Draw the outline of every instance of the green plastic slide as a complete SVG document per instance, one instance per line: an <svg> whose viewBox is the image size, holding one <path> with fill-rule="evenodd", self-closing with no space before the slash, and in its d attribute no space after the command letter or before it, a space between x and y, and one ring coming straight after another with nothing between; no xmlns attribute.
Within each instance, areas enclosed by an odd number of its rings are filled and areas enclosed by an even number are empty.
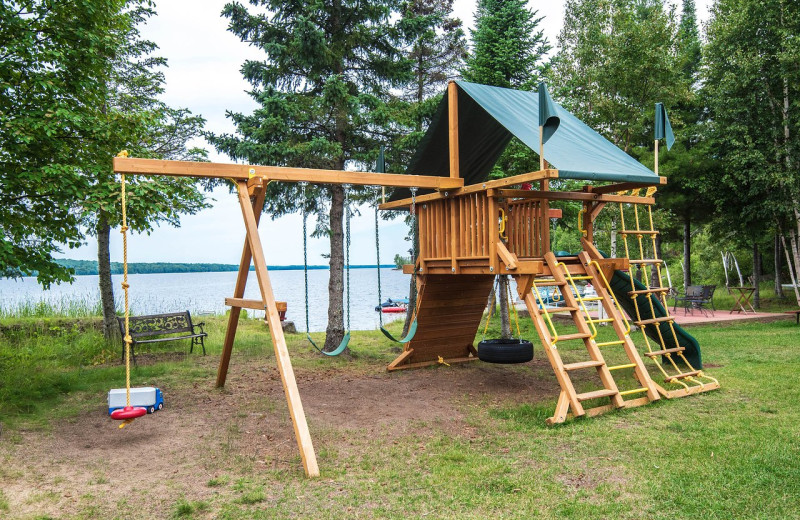
<svg viewBox="0 0 800 520"><path fill-rule="evenodd" d="M675 348L679 346L687 349L682 353L695 370L702 370L702 363L700 347L696 339L677 324L673 324L679 345L676 346L669 322L658 323L658 325L665 342L665 349ZM635 320L636 310L633 300L627 293L631 290L631 278L627 272L617 270L610 281L611 286L615 296L620 305L627 314ZM668 315L662 304L655 294L638 295L640 299L639 308L641 320L647 320ZM645 329L648 336L660 345L659 338L655 328L648 325ZM645 290L646 288L642 283L634 279L635 290ZM646 302L645 297L651 298L655 315L654 317L651 312L650 305Z"/></svg>

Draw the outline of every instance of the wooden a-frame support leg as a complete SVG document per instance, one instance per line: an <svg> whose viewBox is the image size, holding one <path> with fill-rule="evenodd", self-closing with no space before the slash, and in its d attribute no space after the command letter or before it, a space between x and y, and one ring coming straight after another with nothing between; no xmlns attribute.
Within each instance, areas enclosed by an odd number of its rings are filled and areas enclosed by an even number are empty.
<svg viewBox="0 0 800 520"><path fill-rule="evenodd" d="M225 385L232 350L241 311L241 307L233 306L230 310L228 324L217 374L216 387L221 388ZM243 298L249 273L252 256L249 239L245 238L233 298ZM256 189L255 196L252 205L253 216L257 227L260 220L266 194L266 185Z"/></svg>
<svg viewBox="0 0 800 520"><path fill-rule="evenodd" d="M319 470L311 438L281 324L276 302L269 277L261 241L258 232L258 216L264 203L265 187L256 192L255 203L251 203L246 181L238 181L238 194L246 229L247 238L242 257L235 293L235 297L243 297L251 256L254 265L262 300L265 304L266 316L275 352L276 359L296 437L304 469L307 476L314 477L319 476ZM224 384L239 315L239 308L232 307L217 379L218 387Z"/></svg>

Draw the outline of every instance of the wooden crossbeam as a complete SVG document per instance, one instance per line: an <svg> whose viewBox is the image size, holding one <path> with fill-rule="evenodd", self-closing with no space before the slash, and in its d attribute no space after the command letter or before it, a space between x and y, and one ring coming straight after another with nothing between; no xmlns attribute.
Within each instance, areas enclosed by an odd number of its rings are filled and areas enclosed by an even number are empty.
<svg viewBox="0 0 800 520"><path fill-rule="evenodd" d="M655 199L651 197L621 196L617 195L601 194L593 192L584 192L532 191L505 189L501 189L497 191L501 197L518 198L525 198L551 200L563 200L586 201L627 203L644 204L655 204Z"/></svg>
<svg viewBox="0 0 800 520"><path fill-rule="evenodd" d="M667 185L667 178L663 176L659 176L650 183L636 183L630 182L613 184L599 187L593 186L588 187L591 192L602 194L611 193L615 193L621 191L625 191L657 185Z"/></svg>
<svg viewBox="0 0 800 520"><path fill-rule="evenodd" d="M452 198L469 194L481 191L487 191L517 184L555 178L558 178L558 170L550 169L546 169L537 171L471 185L462 188L440 193L436 193L418 196L416 198L416 203L420 203L448 198ZM411 205L411 199L407 198L382 204L378 208L382 210L387 210L403 208ZM524 193L537 193L535 192L518 190Z"/></svg>
<svg viewBox="0 0 800 520"><path fill-rule="evenodd" d="M441 190L456 189L463 187L463 179L446 177L332 170L266 166L146 159L115 157L113 162L114 172L119 173L149 175L184 176L206 178L223 178L246 181L254 177L260 177L266 180L290 182L307 182L317 184L346 184L372 186L412 187Z"/></svg>

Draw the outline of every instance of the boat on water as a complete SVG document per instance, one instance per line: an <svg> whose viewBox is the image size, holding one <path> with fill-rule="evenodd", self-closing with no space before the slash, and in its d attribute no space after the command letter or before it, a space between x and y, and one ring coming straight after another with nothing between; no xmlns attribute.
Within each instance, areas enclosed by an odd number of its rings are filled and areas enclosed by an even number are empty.
<svg viewBox="0 0 800 520"><path fill-rule="evenodd" d="M374 307L376 312L391 313L399 313L404 312L407 310L409 302L408 298L404 298L392 299L388 299L379 306Z"/></svg>

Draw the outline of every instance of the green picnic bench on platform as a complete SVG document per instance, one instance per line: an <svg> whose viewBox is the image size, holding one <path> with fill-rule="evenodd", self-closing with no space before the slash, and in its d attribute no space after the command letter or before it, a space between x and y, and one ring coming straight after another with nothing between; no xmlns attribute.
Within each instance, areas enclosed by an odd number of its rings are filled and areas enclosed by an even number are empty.
<svg viewBox="0 0 800 520"><path fill-rule="evenodd" d="M787 314L794 314L796 318L796 323L799 324L800 324L800 309L795 309L797 310L783 311L783 312Z"/></svg>
<svg viewBox="0 0 800 520"><path fill-rule="evenodd" d="M135 346L139 344L162 342L176 340L191 339L190 354L195 345L200 345L205 356L204 338L208 335L203 331L204 322L193 324L188 310L182 312L137 316L129 316L129 329L132 340L131 349L131 356L135 363ZM125 317L117 317L122 337L125 337ZM122 357L124 363L125 347L123 340L122 351Z"/></svg>

